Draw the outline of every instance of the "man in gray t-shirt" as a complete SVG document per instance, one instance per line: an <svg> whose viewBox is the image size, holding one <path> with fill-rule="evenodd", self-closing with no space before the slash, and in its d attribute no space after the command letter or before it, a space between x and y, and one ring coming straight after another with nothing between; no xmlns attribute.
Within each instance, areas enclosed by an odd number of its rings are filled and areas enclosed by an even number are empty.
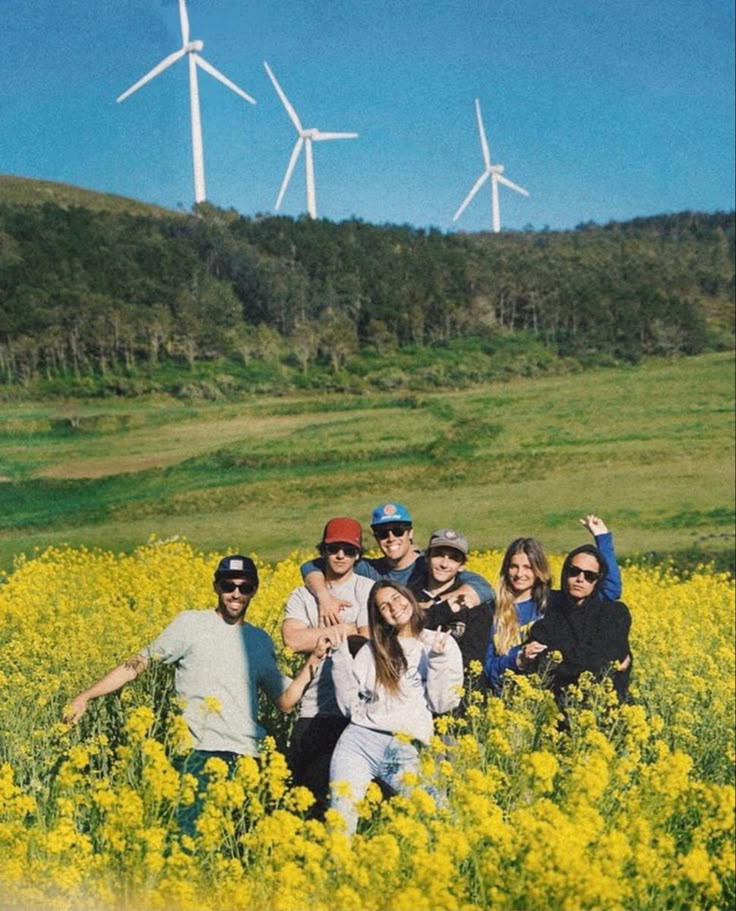
<svg viewBox="0 0 736 911"><path fill-rule="evenodd" d="M192 749L182 766L203 781L202 771L208 758L216 756L226 761L232 770L238 755L258 755L258 742L265 732L257 721L257 694L261 689L282 712L289 712L296 706L313 677L317 676L330 644L328 637L315 638L308 658L294 679L281 674L276 664L273 643L266 632L244 621L246 611L258 588L257 568L250 558L242 555L230 555L221 559L215 572L213 585L218 601L214 611L191 610L182 612L147 646L136 655L113 669L70 701L64 712L64 720L75 723L82 717L91 699L114 693L133 680L155 659L175 666L175 692L183 704L183 715L191 735ZM191 835L198 805L180 818L181 827Z"/></svg>
<svg viewBox="0 0 736 911"><path fill-rule="evenodd" d="M369 637L367 602L373 584L372 580L353 572L354 565L360 557L362 548L361 524L351 518L337 517L327 521L318 549L324 564L325 582L332 594L345 605L339 613L339 623L326 628L321 627L317 599L304 585L294 589L288 596L282 628L282 637L285 645L296 652L311 652L319 638L326 636L336 646L343 640L352 637ZM328 656L321 664L305 691L300 704L299 716L293 727L287 757L295 784L309 787L317 801L310 812L314 818L322 818L328 803L330 761L334 747L348 720L340 711L336 701L332 672L332 659Z"/></svg>

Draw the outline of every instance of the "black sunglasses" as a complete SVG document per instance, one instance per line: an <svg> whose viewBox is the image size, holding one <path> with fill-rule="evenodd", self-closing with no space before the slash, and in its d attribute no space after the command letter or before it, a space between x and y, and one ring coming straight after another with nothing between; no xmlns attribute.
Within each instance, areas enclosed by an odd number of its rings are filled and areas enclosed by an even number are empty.
<svg viewBox="0 0 736 911"><path fill-rule="evenodd" d="M566 576L570 578L576 577L582 574L587 582L592 584L599 579L599 574L593 571L584 569L573 564L566 567Z"/></svg>
<svg viewBox="0 0 736 911"><path fill-rule="evenodd" d="M346 557L351 557L357 556L360 552L360 548L353 545L336 542L323 545L323 549L327 554L336 555L342 551Z"/></svg>
<svg viewBox="0 0 736 911"><path fill-rule="evenodd" d="M218 583L220 590L225 593L232 593L237 589L242 595L249 595L256 591L257 585L254 583L249 581L238 583L236 583L230 580L220 580Z"/></svg>
<svg viewBox="0 0 736 911"><path fill-rule="evenodd" d="M385 540L390 534L397 538L401 537L408 532L411 526L391 525L375 526L373 530L375 537L379 540Z"/></svg>

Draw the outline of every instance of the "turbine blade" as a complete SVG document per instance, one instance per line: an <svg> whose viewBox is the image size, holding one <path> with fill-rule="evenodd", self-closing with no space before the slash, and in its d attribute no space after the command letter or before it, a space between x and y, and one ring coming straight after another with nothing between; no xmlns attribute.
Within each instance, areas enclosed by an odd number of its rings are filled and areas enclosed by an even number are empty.
<svg viewBox="0 0 736 911"><path fill-rule="evenodd" d="M517 185L501 175L497 175L497 181L503 184L513 190L527 197L530 195L528 191Z"/></svg>
<svg viewBox="0 0 736 911"><path fill-rule="evenodd" d="M250 96L199 55L195 53L193 56L197 64L209 74L247 101L252 104L256 104L255 99Z"/></svg>
<svg viewBox="0 0 736 911"><path fill-rule="evenodd" d="M478 178L463 202L456 212L453 217L453 221L456 221L465 209L482 185L488 178L490 172L486 171Z"/></svg>
<svg viewBox="0 0 736 911"><path fill-rule="evenodd" d="M476 116L483 157L486 168L491 168L491 163L488 144L483 124L479 100L475 99Z"/></svg>
<svg viewBox="0 0 736 911"><path fill-rule="evenodd" d="M284 93L274 75L268 64L264 60L264 66L268 75L288 114L299 134L303 134L303 128L296 112Z"/></svg>
<svg viewBox="0 0 736 911"><path fill-rule="evenodd" d="M179 14L183 46L189 43L190 31L189 21L185 3L185 0L179 0Z"/></svg>
<svg viewBox="0 0 736 911"><path fill-rule="evenodd" d="M295 165L304 143L304 138L300 135L295 143L276 202L275 209L278 210L290 179L292 175Z"/></svg>
<svg viewBox="0 0 736 911"><path fill-rule="evenodd" d="M355 133L343 133L327 132L323 133L318 131L311 138L316 141L324 140L357 138L359 134Z"/></svg>
<svg viewBox="0 0 736 911"><path fill-rule="evenodd" d="M180 49L167 57L119 96L117 97L116 101L121 102L178 60L185 55L186 51L184 49Z"/></svg>

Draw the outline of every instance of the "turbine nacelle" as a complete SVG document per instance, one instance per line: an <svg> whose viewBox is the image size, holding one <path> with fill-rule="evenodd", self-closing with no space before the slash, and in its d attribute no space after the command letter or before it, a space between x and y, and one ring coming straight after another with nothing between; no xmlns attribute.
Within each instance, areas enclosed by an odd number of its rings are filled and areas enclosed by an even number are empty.
<svg viewBox="0 0 736 911"><path fill-rule="evenodd" d="M183 50L188 53L193 52L197 52L202 51L204 44L203 40L196 40L188 42L183 46Z"/></svg>

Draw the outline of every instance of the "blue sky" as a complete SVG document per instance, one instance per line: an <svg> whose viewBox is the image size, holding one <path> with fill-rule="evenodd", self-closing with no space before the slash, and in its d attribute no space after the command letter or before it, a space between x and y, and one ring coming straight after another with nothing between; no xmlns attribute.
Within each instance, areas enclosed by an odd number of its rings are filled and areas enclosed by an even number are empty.
<svg viewBox="0 0 736 911"><path fill-rule="evenodd" d="M530 191L528 199L501 187L501 221L503 228L570 228L586 220L600 223L686 209L712 211L734 208L734 8L730 0L327 0L187 0L192 38L204 40L203 57L258 100L253 107L205 74L199 74L208 200L246 215L272 212L295 138L294 130L262 67L266 59L306 127L360 133L359 139L314 145L318 215L338 221L355 215L365 221L473 231L490 227L490 200L486 184L455 224L452 216L483 169L473 103L480 99L492 160L505 166L506 177ZM176 0L1 0L3 51L0 61L0 173L61 181L175 208L193 203L187 67L182 59L120 105L114 98L181 44ZM304 167L299 161L280 211L295 216L305 211Z"/></svg>

